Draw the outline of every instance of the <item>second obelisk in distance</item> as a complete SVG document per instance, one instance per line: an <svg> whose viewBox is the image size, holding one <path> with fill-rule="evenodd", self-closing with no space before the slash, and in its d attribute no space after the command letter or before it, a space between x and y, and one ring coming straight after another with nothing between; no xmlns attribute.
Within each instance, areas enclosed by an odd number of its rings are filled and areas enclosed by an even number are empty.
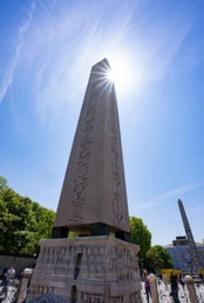
<svg viewBox="0 0 204 303"><path fill-rule="evenodd" d="M66 237L67 230L76 230L83 234L108 234L115 231L117 237L124 238L129 231L127 199L122 152L120 129L114 84L108 81L107 74L110 66L106 58L104 59L92 67L92 68L77 127L65 177L58 207L55 224L53 230L53 237Z"/></svg>

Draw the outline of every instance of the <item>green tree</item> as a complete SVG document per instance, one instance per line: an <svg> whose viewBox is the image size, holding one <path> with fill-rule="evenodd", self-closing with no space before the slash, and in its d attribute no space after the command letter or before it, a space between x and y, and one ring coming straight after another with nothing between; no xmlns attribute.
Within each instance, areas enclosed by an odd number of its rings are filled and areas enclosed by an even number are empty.
<svg viewBox="0 0 204 303"><path fill-rule="evenodd" d="M6 187L7 187L7 181L4 177L0 176L0 190Z"/></svg>
<svg viewBox="0 0 204 303"><path fill-rule="evenodd" d="M148 229L146 225L143 223L142 219L134 217L130 217L129 221L130 227L130 241L140 246L140 250L138 255L140 264L143 266L146 262L146 252L150 249L151 243L151 237L152 237L151 233Z"/></svg>
<svg viewBox="0 0 204 303"><path fill-rule="evenodd" d="M52 211L40 206L39 204L34 202L30 199L26 197L22 197L6 185L1 187L0 188L0 251L9 254L14 254L25 253L32 254L38 251L39 247L39 240L43 238L49 238L51 235L51 229L54 222L55 213Z"/></svg>
<svg viewBox="0 0 204 303"><path fill-rule="evenodd" d="M168 268L172 268L173 266L173 264L171 256L167 250L161 246L160 245L156 245L152 247L151 247L146 254L147 259L147 269L152 271L156 273L160 272L161 269Z"/></svg>

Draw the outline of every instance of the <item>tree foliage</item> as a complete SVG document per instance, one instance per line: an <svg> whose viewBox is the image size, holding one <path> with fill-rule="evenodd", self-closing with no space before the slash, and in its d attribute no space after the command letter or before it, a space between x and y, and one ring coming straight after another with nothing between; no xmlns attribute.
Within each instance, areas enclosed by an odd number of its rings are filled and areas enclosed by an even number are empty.
<svg viewBox="0 0 204 303"><path fill-rule="evenodd" d="M151 233L148 229L146 225L143 223L142 219L134 217L130 217L129 223L130 225L130 241L140 246L140 250L138 255L140 262L140 263L144 263L146 259L146 252L150 249L151 243L151 237L152 237Z"/></svg>
<svg viewBox="0 0 204 303"><path fill-rule="evenodd" d="M158 271L159 273L161 269L168 268L172 268L173 266L172 260L171 256L168 251L161 246L159 245L155 245L149 249L146 255L147 257L147 269L157 273Z"/></svg>
<svg viewBox="0 0 204 303"><path fill-rule="evenodd" d="M0 189L7 187L7 181L4 177L0 176Z"/></svg>
<svg viewBox="0 0 204 303"><path fill-rule="evenodd" d="M9 254L17 254L21 253L32 254L37 252L39 248L39 240L43 238L50 238L51 234L51 229L54 222L55 213L51 210L49 210L41 206L27 197L23 197L18 194L13 190L7 186L7 182L1 182L4 178L0 178L0 251Z"/></svg>

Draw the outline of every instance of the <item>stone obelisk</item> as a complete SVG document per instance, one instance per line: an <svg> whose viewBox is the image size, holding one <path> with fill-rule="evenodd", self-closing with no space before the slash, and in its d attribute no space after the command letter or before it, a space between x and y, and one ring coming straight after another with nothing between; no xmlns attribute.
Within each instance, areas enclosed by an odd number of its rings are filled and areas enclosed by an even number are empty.
<svg viewBox="0 0 204 303"><path fill-rule="evenodd" d="M137 259L138 247L128 242L129 227L128 220L128 211L121 142L119 122L114 84L108 80L107 75L110 68L108 61L104 59L92 67L84 100L65 176L52 235L54 239L41 241L41 248L36 267L31 282L29 293L31 298L50 292L60 296L67 302L78 303L134 303L141 303L139 271ZM79 237L72 240L68 238L69 231L75 231Z"/></svg>
<svg viewBox="0 0 204 303"><path fill-rule="evenodd" d="M55 225L53 229L53 237L58 238L66 235L69 229L90 234L107 234L112 231L120 234L121 238L126 236L129 231L127 202L122 153L120 133L116 97L113 83L106 79L106 73L110 68L107 60L106 59L93 66L90 76L73 144L65 177L58 208L57 212Z"/></svg>

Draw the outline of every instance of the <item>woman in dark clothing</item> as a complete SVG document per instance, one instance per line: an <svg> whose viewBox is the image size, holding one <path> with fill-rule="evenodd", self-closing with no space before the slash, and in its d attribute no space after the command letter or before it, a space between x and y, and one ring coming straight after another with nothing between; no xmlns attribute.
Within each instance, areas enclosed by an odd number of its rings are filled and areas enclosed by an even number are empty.
<svg viewBox="0 0 204 303"><path fill-rule="evenodd" d="M171 293L170 294L173 298L175 303L180 303L180 301L178 295L178 279L176 275L174 274L172 274L170 278L171 289Z"/></svg>
<svg viewBox="0 0 204 303"><path fill-rule="evenodd" d="M149 299L151 295L150 282L148 275L147 269L146 271L145 268L143 274L144 280L144 284L147 301L147 303L149 303Z"/></svg>

